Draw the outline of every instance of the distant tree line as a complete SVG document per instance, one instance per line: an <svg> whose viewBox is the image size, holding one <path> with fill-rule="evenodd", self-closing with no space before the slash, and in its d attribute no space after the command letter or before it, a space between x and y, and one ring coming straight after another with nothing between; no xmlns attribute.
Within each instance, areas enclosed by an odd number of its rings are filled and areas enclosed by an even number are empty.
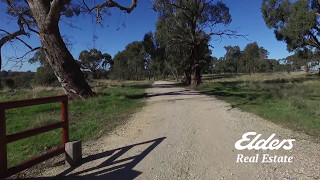
<svg viewBox="0 0 320 180"><path fill-rule="evenodd" d="M263 72L288 71L288 66L281 61L273 59L268 59L269 52L265 49L263 47L259 47L256 42L252 43L249 43L242 51L239 46L225 46L226 53L224 56L218 59L213 57L211 59L211 63L207 64L205 70L204 68L204 73L245 73L249 74Z"/></svg>
<svg viewBox="0 0 320 180"><path fill-rule="evenodd" d="M135 41L127 45L124 50L117 53L113 58L108 53L104 53L94 48L82 51L79 56L77 63L79 67L83 72L87 80L100 79L132 80L157 79L167 79L186 80L186 67L188 67L188 62L187 49L185 49L173 46L169 49L165 47L161 46L156 34L150 33L146 33L142 41ZM318 53L306 50L297 50L295 54L279 60L271 59L268 58L269 52L255 42L248 44L242 51L239 46L225 46L226 53L223 57L217 58L211 56L211 52L208 47L204 47L205 52L200 63L201 67L201 74L232 73L246 73L248 74L266 72L276 72L283 71L287 72L303 70L308 71L312 68L318 65L318 60L320 56ZM0 71L0 89L6 87L10 89L21 88L30 88L33 86L59 86L59 83L41 48L29 60L29 64L37 63L40 65L37 69L36 73L30 72L22 72Z"/></svg>
<svg viewBox="0 0 320 180"><path fill-rule="evenodd" d="M298 71L304 70L304 71L308 72L312 69L316 70L317 66L319 69L319 64L320 54L316 51L311 51L306 49L300 50L296 50L294 54L282 59L277 60L275 59L269 59L268 56L269 52L265 49L263 47L259 47L257 43L256 42L248 44L242 51L239 46L225 46L226 53L223 57L219 58L212 57L210 62L205 66L203 73L247 73L247 74L263 72L276 72L283 71L287 72Z"/></svg>
<svg viewBox="0 0 320 180"><path fill-rule="evenodd" d="M137 80L154 78L155 79L164 79L169 78L179 80L185 80L186 76L185 71L188 64L188 57L185 49L173 46L169 49L162 47L157 39L157 34L155 35L151 32L145 34L143 41L136 41L127 45L125 50L117 53L114 58L114 64L111 69L110 78L124 80ZM305 54L301 52L280 60L272 59L268 59L269 52L255 42L248 44L242 51L239 46L225 46L226 53L222 58L211 57L211 51L207 48L203 48L206 52L200 61L201 69L201 74L224 73L246 73L248 74L266 72L276 72L283 71L288 72L301 70L306 63L312 61L312 58L316 58L316 55ZM316 63L311 65L318 65Z"/></svg>
<svg viewBox="0 0 320 180"><path fill-rule="evenodd" d="M52 68L47 61L45 53L40 48L28 62L31 64L38 64L39 66L35 73L30 71L24 72L0 71L0 89L6 88L11 89L31 88L33 86L61 86ZM76 62L79 67L83 72L87 80L98 79L108 79L110 75L110 70L113 64L113 60L111 55L102 52L96 49L91 49L89 50L84 50L80 53L79 58Z"/></svg>
<svg viewBox="0 0 320 180"><path fill-rule="evenodd" d="M27 88L31 88L33 79L34 79L35 75L35 73L30 71L24 72L18 72L6 71L2 70L4 71L0 71L0 89L6 88L8 89Z"/></svg>
<svg viewBox="0 0 320 180"><path fill-rule="evenodd" d="M97 49L93 48L94 49L84 50L81 52L77 61L76 60L77 64L84 74L87 80L96 79L105 79L109 78L109 72L106 70L110 70L113 64L113 60L111 56L107 53L103 53ZM56 77L54 72L46 59L46 56L42 50L43 49L39 49L31 59L29 59L29 63L34 64L32 63L37 63L41 66L37 69L33 83L36 85L46 86L50 86L59 84Z"/></svg>

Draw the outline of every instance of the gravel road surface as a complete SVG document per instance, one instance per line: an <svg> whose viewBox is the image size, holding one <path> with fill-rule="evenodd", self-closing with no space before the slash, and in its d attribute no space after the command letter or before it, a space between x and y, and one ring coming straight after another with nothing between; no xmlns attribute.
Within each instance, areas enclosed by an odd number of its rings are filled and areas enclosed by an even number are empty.
<svg viewBox="0 0 320 180"><path fill-rule="evenodd" d="M206 96L195 91L176 86L173 82L156 81L151 88L147 89L148 97L146 106L132 117L130 121L117 129L112 133L93 142L83 144L84 163L76 168L70 168L63 164L56 163L46 168L46 170L32 177L50 177L74 179L102 179L129 180L133 179L150 180L174 180L178 179L185 180L238 179L320 179L320 149L319 140L301 133L291 131L251 114L232 107L227 103L212 96ZM241 139L242 135L248 131L258 132L265 139L275 132L278 140L289 139L296 139L291 150L242 150L235 149L235 142ZM263 154L293 157L293 163L261 163ZM247 156L255 156L259 154L259 163L236 163L238 153Z"/></svg>

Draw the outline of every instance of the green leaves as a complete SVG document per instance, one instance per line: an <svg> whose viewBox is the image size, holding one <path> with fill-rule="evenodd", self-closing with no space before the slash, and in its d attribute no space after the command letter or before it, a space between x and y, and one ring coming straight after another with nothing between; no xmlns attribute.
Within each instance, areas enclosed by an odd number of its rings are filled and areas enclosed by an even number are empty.
<svg viewBox="0 0 320 180"><path fill-rule="evenodd" d="M37 51L32 58L30 58L28 62L32 64L35 63L40 63L41 67L50 67L50 66L46 58L46 56L43 50L41 49Z"/></svg>
<svg viewBox="0 0 320 180"><path fill-rule="evenodd" d="M316 13L319 9L319 4L313 0L311 2L304 0L300 0L292 3L288 0L263 0L262 5L261 11L267 26L274 29L277 40L286 42L288 50L292 51L303 48L313 48L320 49L320 44L318 40L319 28L319 22Z"/></svg>
<svg viewBox="0 0 320 180"><path fill-rule="evenodd" d="M231 16L229 13L229 9L225 4L221 2L217 2L216 4L210 4L206 6L203 14L200 20L201 23L212 22L210 23L217 24L222 24L226 25L231 23Z"/></svg>
<svg viewBox="0 0 320 180"><path fill-rule="evenodd" d="M145 69L146 61L147 54L144 48L143 43L138 41L135 41L127 45L125 50L116 54L114 58L114 65L112 70L112 74L113 78L123 80L139 80L143 78L145 73Z"/></svg>
<svg viewBox="0 0 320 180"><path fill-rule="evenodd" d="M112 59L110 55L106 53L102 54L102 52L96 49L90 49L89 51L85 50L80 53L79 57L81 68L89 70L93 72L97 71L97 70L102 68L102 66L106 67L108 63L110 64L112 63Z"/></svg>
<svg viewBox="0 0 320 180"><path fill-rule="evenodd" d="M310 11L309 2L305 1L298 1L292 5L291 8L291 13L290 18L287 24L287 26L280 31L284 36L284 38L283 38L288 45L288 50L293 50L298 48L303 47L309 44L308 41L310 38L309 36L311 35L313 30L317 25L318 23L316 19L315 11L311 10Z"/></svg>
<svg viewBox="0 0 320 180"><path fill-rule="evenodd" d="M279 29L279 28L283 27L289 18L290 14L290 1L288 0L263 0L262 5L261 11L263 14L264 19L268 27L271 28Z"/></svg>
<svg viewBox="0 0 320 180"><path fill-rule="evenodd" d="M231 16L229 12L229 8L223 3L221 1L197 0L156 0L154 4L154 8L158 13L158 20L156 28L156 41L159 45L159 46L165 50L165 64L174 76L177 77L184 74L189 84L191 80L191 73L197 72L197 84L201 82L201 76L199 72L204 71L208 71L207 67L211 59L211 51L208 44L211 39L211 36L215 35L222 36L227 34L230 30L224 30L223 26L228 25L231 21ZM236 35L235 31L231 31L235 34L229 33L230 36Z"/></svg>
<svg viewBox="0 0 320 180"><path fill-rule="evenodd" d="M69 4L67 4L67 5L63 7L62 12L62 14L66 16L68 18L73 17L74 15L78 16L79 15L81 11L80 12L80 7L75 5Z"/></svg>

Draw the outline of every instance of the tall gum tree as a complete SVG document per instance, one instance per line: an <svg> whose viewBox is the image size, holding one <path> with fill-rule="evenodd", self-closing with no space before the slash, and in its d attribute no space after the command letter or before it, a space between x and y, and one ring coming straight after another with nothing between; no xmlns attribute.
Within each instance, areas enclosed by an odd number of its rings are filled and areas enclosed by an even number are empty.
<svg viewBox="0 0 320 180"><path fill-rule="evenodd" d="M223 3L219 1L205 0L155 0L154 8L158 13L159 17L158 19L156 36L161 40L163 45L169 48L173 46L189 50L188 57L186 61L188 65L185 66L185 74L188 84L195 86L199 85L201 82L201 71L202 67L201 62L204 60L206 52L209 46L209 42L212 36L223 36L225 35L231 37L238 36L235 30L230 30L225 27L231 22L231 17L229 13L229 8Z"/></svg>
<svg viewBox="0 0 320 180"><path fill-rule="evenodd" d="M23 1L17 0L6 0L5 2L9 7L15 4L21 5L22 3L26 3L28 8L29 8L36 25L37 29L36 33L40 39L42 48L46 55L47 59L59 81L64 89L67 95L72 98L86 98L95 95L86 81L82 72L81 71L79 66L67 48L61 36L59 28L59 23L62 13L67 15L71 11L66 11L73 1L69 0L27 0ZM129 13L137 6L137 0L132 0L130 7L125 7L112 0L104 1L100 4L94 5L90 9L85 0L82 0L81 7L82 12L89 13L95 12L98 21L100 21L102 14L104 8L109 8L114 7Z"/></svg>

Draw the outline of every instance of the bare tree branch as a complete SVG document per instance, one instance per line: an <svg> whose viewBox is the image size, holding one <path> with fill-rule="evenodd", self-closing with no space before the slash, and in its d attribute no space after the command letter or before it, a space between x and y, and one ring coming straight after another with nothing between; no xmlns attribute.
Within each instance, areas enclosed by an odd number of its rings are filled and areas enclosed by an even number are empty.
<svg viewBox="0 0 320 180"><path fill-rule="evenodd" d="M249 40L245 37L248 35L238 34L237 30L223 30L225 31L213 32L212 32L207 35L212 36L220 36L220 37L224 36L228 36L229 38L236 37L236 38L239 37L246 38L244 39Z"/></svg>
<svg viewBox="0 0 320 180"><path fill-rule="evenodd" d="M4 66L7 66L9 62L12 62L16 64L14 65L13 66L13 67L17 67L19 65L17 64L21 64L19 66L19 68L21 68L24 62L28 61L27 55L28 55L33 52L37 50L41 49L41 47L38 47L31 49L27 52L21 56L17 57L19 56L11 57L7 57L8 60Z"/></svg>
<svg viewBox="0 0 320 180"><path fill-rule="evenodd" d="M82 0L82 1L88 12L93 12L91 11L96 10L97 15L96 16L96 22L98 22L99 24L101 17L101 10L106 7L108 8L115 7L120 9L121 10L126 11L126 13L131 13L132 10L137 6L138 0L132 0L130 7L125 7L120 5L116 2L112 0L109 0L102 3L91 8L86 4L85 0Z"/></svg>
<svg viewBox="0 0 320 180"><path fill-rule="evenodd" d="M73 28L77 29L82 30L80 27L73 25L73 24L62 19L59 20L64 23L68 26L72 28Z"/></svg>
<svg viewBox="0 0 320 180"><path fill-rule="evenodd" d="M8 58L8 61L12 61L16 60L14 61L25 59L27 55L37 50L41 49L41 47L35 47L37 48L33 48L31 49L21 56L17 57L12 57Z"/></svg>
<svg viewBox="0 0 320 180"><path fill-rule="evenodd" d="M28 29L29 30L37 34L39 34L38 31L34 30L36 29L31 28L30 23L24 18L24 14L25 16L28 12L29 13L30 10L29 9L21 13L18 12L12 5L10 0L7 0L7 3L11 10L15 12L18 16L18 24L20 29L24 29L23 26L24 25L26 25Z"/></svg>
<svg viewBox="0 0 320 180"><path fill-rule="evenodd" d="M29 9L22 12L22 13L15 9L12 5L12 1L8 0L6 0L6 2L8 6L18 17L17 23L19 27L19 30L15 31L16 32L11 33L3 29L0 29L0 31L7 33L0 39L0 71L1 69L2 62L1 53L1 49L5 43L6 43L13 40L14 39L16 39L21 42L32 51L34 51L34 48L33 48L25 42L25 41L18 37L22 35L29 36L29 35L25 30L24 25L26 25L26 26L29 30L38 34L38 33L36 30L32 29L29 23L24 17L24 15L28 14L30 10Z"/></svg>
<svg viewBox="0 0 320 180"><path fill-rule="evenodd" d="M11 41L11 40L16 38L18 36L22 35L26 35L26 34L23 29L22 31L21 29L13 33L12 34L2 29L0 30L7 33L7 35L1 38L0 41L0 69L1 71L2 62L1 53L1 49L3 45L9 41Z"/></svg>
<svg viewBox="0 0 320 180"><path fill-rule="evenodd" d="M15 37L15 39L19 40L21 42L30 49L33 49L30 45L25 42L25 41L18 37Z"/></svg>

